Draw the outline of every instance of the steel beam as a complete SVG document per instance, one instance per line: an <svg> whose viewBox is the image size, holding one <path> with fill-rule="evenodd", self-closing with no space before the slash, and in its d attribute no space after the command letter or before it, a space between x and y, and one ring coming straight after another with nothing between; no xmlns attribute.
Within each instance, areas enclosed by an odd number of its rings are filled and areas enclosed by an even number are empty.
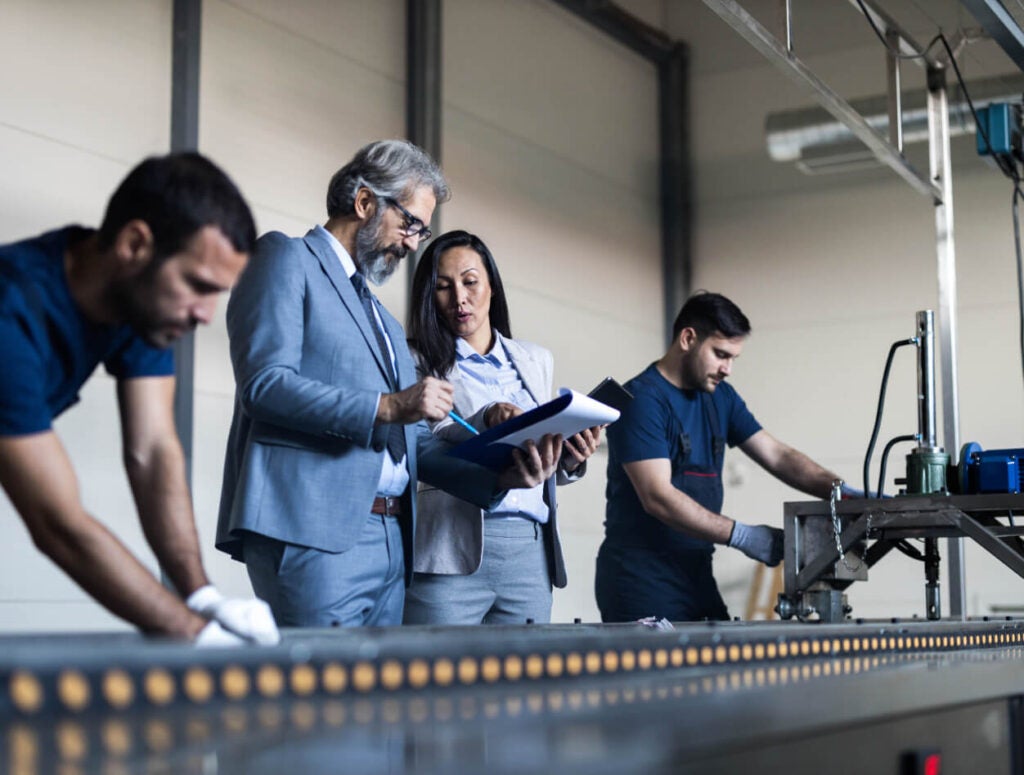
<svg viewBox="0 0 1024 775"><path fill-rule="evenodd" d="M934 67L927 70L928 97L927 102L931 178L942 191L935 203L935 217L938 285L938 337L941 365L943 429L943 446L954 460L959 450L959 424L957 346L956 271L949 121L945 69ZM965 559L963 539L950 537L947 541L947 554L950 617L965 617Z"/></svg>
<svg viewBox="0 0 1024 775"><path fill-rule="evenodd" d="M930 53L897 23L879 3L874 0L862 0L864 7L862 8L858 0L848 0L850 4L856 8L858 12L865 12L871 21L883 32L893 32L898 37L897 48L900 55L921 66L935 66L939 63Z"/></svg>
<svg viewBox="0 0 1024 775"><path fill-rule="evenodd" d="M652 61L657 62L672 56L676 43L662 31L644 22L609 0L552 0L558 5L575 14L639 55Z"/></svg>
<svg viewBox="0 0 1024 775"><path fill-rule="evenodd" d="M172 22L172 90L170 147L172 152L198 150L200 50L202 0L174 0ZM194 332L189 332L174 344L174 351L176 387L174 401L175 426L183 449L187 481L191 487L193 440L195 345Z"/></svg>
<svg viewBox="0 0 1024 775"><path fill-rule="evenodd" d="M654 63L657 68L659 125L659 186L665 340L670 339L674 319L690 291L693 237L692 208L692 170L690 146L688 49L684 43L675 41L660 30L649 25L608 0L552 0L557 4L586 21L632 51Z"/></svg>
<svg viewBox="0 0 1024 775"><path fill-rule="evenodd" d="M703 0L703 2L792 80L807 91L821 106L842 123L884 163L910 184L913 189L941 203L942 192L939 186L916 170L896 148L866 122L864 118L792 53L762 25L734 0Z"/></svg>
<svg viewBox="0 0 1024 775"><path fill-rule="evenodd" d="M787 584L786 594L791 594L803 592L824 573L840 561L840 554L836 547L832 546L829 551L822 553L792 575L793 590L789 589ZM840 543L845 554L858 542L866 537L872 518L870 512L852 522L840 533ZM856 562L864 564L865 560L858 556Z"/></svg>
<svg viewBox="0 0 1024 775"><path fill-rule="evenodd" d="M899 40L899 34L890 30L885 33L888 46L886 52L888 91L887 89L888 104L889 140L899 153L903 153L904 147L902 119L902 98L900 61L891 49L898 46Z"/></svg>
<svg viewBox="0 0 1024 775"><path fill-rule="evenodd" d="M1000 0L961 0L961 4L973 15L986 31L1003 49L1020 70L1024 70L1024 32L1014 18L1006 9Z"/></svg>
<svg viewBox="0 0 1024 775"><path fill-rule="evenodd" d="M442 62L442 0L406 0L406 131L408 139L431 155L437 162L441 162L443 140L442 129L442 85L443 81ZM406 262L407 272L407 302L410 298L416 263L414 259ZM430 226L435 235L441 232L440 207L435 207Z"/></svg>
<svg viewBox="0 0 1024 775"><path fill-rule="evenodd" d="M979 545L1019 576L1024 578L1024 557L976 520L965 514L959 518L958 525L964 534L975 540Z"/></svg>
<svg viewBox="0 0 1024 775"><path fill-rule="evenodd" d="M675 317L690 292L691 280L693 236L692 219L692 178L690 144L688 50L685 44L677 43L670 54L658 63L658 75L660 154L660 205L662 240L662 258L665 341L670 341Z"/></svg>

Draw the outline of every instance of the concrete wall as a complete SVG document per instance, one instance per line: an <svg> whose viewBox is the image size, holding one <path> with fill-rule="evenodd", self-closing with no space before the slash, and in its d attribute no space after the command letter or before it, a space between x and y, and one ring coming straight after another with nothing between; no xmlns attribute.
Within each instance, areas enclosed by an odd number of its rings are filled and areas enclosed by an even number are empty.
<svg viewBox="0 0 1024 775"><path fill-rule="evenodd" d="M550 346L556 357L556 384L588 389L609 373L627 379L660 350L659 316L648 313L660 298L654 69L548 2L447 1L444 10L445 137L443 159L455 196L441 213L444 228L471 228L489 243L502 267L518 336ZM261 0L206 0L203 5L200 123L200 148L232 174L253 206L260 229L300 234L325 218L323 197L331 174L368 140L404 135L404 3L313 0L284 4ZM145 155L168 149L171 3L154 1L131 4L9 3L0 33L0 61L20 77L0 84L0 154L6 174L0 184L0 240L13 240L71 220L97 224L108 195L127 169ZM207 570L227 593L250 594L245 569L212 548L233 389L222 303L217 321L197 334L193 479L196 514ZM83 403L56 424L72 456L89 510L104 520L155 573L155 563L140 533L120 461L112 380L99 373L83 390ZM0 558L0 626L9 630L124 627L87 598L34 548L5 499L0 507L9 526ZM599 454L586 481L563 490L562 515L572 586L556 597L555 619L596 618L592 589L593 564L603 519L604 455ZM404 282L399 274L379 295L398 318L405 318Z"/></svg>
<svg viewBox="0 0 1024 775"><path fill-rule="evenodd" d="M551 348L555 361L555 385L587 391L607 375L628 379L656 357L662 346L658 308L661 290L657 196L657 97L654 67L615 44L579 20L546 2L507 3L500 0L448 0L445 4L445 136L443 159L455 193L442 215L444 228L464 228L480 235L493 252L508 292L513 335ZM583 481L559 489L561 533L567 561L568 587L555 593L552 621L598 620L593 594L594 563L603 532L606 447L600 449Z"/></svg>

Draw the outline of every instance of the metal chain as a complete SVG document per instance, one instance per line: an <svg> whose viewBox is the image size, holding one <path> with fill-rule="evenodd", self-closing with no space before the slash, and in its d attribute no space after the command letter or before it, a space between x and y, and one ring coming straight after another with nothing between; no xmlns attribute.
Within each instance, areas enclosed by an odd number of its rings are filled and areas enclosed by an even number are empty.
<svg viewBox="0 0 1024 775"><path fill-rule="evenodd" d="M837 552L840 560L849 572L855 573L863 569L864 563L862 559L856 567L852 567L848 562L842 546L841 538L842 526L836 511L836 502L841 499L841 490L843 483L840 479L833 482L830 498L830 510ZM867 517L866 536L871 528L871 519L872 515L869 510Z"/></svg>

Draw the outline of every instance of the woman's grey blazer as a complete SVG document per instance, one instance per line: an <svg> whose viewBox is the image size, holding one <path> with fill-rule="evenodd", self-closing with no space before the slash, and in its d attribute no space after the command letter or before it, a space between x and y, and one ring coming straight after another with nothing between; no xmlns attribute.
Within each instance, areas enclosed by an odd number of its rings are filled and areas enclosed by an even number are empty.
<svg viewBox="0 0 1024 775"><path fill-rule="evenodd" d="M473 504L421 482L418 491L418 516L415 535L414 572L455 575L468 575L479 569L483 555L483 523L485 511ZM505 337L496 333L526 388L539 405L549 400L552 392L553 360L551 352L535 344ZM560 470L544 484L544 499L549 509L549 518L543 529L550 576L553 585L560 588L566 586L566 576L557 523L556 485L575 481L585 473L585 462L572 476ZM454 386L454 409L478 428L484 428L483 416L486 406L473 412L457 364L444 377ZM431 424L433 434L452 442L464 441L470 434L449 418ZM413 349L420 379L424 376L422 361Z"/></svg>

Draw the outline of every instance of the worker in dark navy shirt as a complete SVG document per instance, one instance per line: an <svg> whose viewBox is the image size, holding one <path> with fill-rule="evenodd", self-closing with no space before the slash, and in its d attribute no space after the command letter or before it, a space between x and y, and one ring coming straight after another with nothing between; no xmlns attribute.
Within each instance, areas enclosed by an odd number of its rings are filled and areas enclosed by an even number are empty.
<svg viewBox="0 0 1024 775"><path fill-rule="evenodd" d="M278 632L266 606L259 600L227 600L210 584L202 566L182 452L173 419L174 363L169 344L199 324L210 322L218 295L232 286L244 268L256 237L250 210L236 187L222 171L198 153L149 158L132 170L113 195L99 230L70 226L0 248L0 483L28 528L35 544L106 608L146 632L194 639L203 646L278 641ZM181 598L164 587L82 504L75 473L51 422L78 400L78 392L100 362L117 381L125 466L146 538Z"/></svg>
<svg viewBox="0 0 1024 775"><path fill-rule="evenodd" d="M674 323L672 343L665 355L625 385L635 398L608 431L609 455L605 539L598 554L595 587L602 619L607 622L631 621L651 616L677 621L729 618L712 573L714 544L726 544L771 567L780 563L783 555L783 531L766 525L751 525L722 515L723 492L721 476L726 446L738 447L779 480L815 497L827 498L836 475L765 432L727 380L751 329L748 320L734 303L719 294L700 292L686 302Z"/></svg>

